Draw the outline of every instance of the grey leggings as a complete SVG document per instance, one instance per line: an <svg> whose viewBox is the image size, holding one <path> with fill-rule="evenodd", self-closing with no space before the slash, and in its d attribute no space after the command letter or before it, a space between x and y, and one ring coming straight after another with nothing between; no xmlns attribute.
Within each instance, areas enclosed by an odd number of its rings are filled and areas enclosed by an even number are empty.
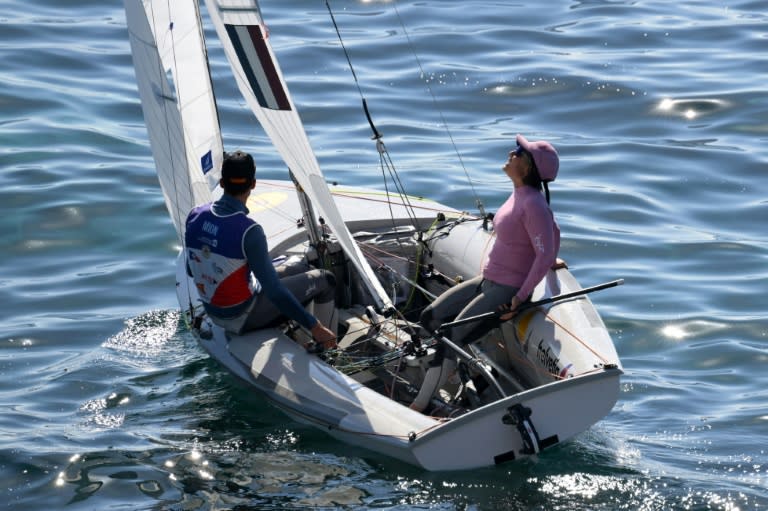
<svg viewBox="0 0 768 511"><path fill-rule="evenodd" d="M319 304L332 303L335 297L335 279L333 273L325 270L312 269L307 265L302 263L296 264L288 264L277 268L277 272L281 282L299 301L303 306L313 300ZM270 301L260 295L249 312L243 331L264 327L282 316L281 311ZM317 318L323 320L327 318Z"/></svg>
<svg viewBox="0 0 768 511"><path fill-rule="evenodd" d="M451 320L456 320L496 310L503 304L509 304L519 288L500 284L484 279L481 275L458 284L441 295L421 313L420 322L424 327L433 332L442 324ZM494 323L487 321L479 321L455 327L444 334L455 342L462 344L470 342L491 328Z"/></svg>

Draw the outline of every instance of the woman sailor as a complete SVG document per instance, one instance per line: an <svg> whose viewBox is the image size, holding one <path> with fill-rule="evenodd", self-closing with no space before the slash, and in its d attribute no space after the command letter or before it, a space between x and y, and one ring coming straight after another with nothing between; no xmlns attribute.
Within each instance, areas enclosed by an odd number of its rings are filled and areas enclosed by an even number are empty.
<svg viewBox="0 0 768 511"><path fill-rule="evenodd" d="M516 138L517 145L502 168L514 185L514 191L494 216L493 225L496 239L481 274L457 285L444 293L422 312L420 322L430 331L434 331L443 323L453 317L457 320L495 310L508 305L509 311L502 319L510 318L518 306L529 298L534 288L556 262L560 244L560 231L549 205L548 183L555 180L559 167L558 154L552 145L545 141L530 142L519 133ZM428 370L421 388L410 408L423 412L436 391L443 386L450 373L455 370L456 362L449 356L437 356ZM448 337L458 344L467 344L489 329L488 324L480 321L452 328Z"/></svg>

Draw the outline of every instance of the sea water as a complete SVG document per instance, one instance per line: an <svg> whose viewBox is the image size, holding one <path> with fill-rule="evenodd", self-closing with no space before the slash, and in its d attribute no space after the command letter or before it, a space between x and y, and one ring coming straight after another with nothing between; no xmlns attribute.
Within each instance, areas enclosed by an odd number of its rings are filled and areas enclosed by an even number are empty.
<svg viewBox="0 0 768 511"><path fill-rule="evenodd" d="M212 362L180 323L174 288L174 260L179 247L156 180L136 88L121 1L5 0L0 11L0 248L0 507L16 510L61 509L285 509L301 507L364 509L765 509L768 505L768 262L767 223L768 97L766 93L768 18L764 1L597 1L507 2L498 0L330 1L359 83L354 80L323 1L263 0L262 5L273 44L321 164L330 181L383 188L376 150L360 101L364 97L408 191L474 212L478 201L494 212L512 190L501 169L517 133L552 142L561 154L561 173L551 187L553 208L563 233L561 255L584 287L623 277L627 284L591 295L615 341L626 372L617 405L605 419L573 440L544 452L537 460L470 472L429 473L336 441L321 432L293 422ZM285 178L285 168L240 99L210 25L207 32L226 148L253 152L263 178Z"/></svg>

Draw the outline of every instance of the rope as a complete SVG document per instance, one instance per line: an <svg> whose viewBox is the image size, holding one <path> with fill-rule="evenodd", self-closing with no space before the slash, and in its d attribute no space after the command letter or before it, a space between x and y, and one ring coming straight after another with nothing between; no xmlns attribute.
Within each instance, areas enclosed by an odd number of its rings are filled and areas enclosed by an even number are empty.
<svg viewBox="0 0 768 511"><path fill-rule="evenodd" d="M551 376L558 380L562 380L567 377L553 373L534 364L527 358L518 356L510 352L506 347L506 343L497 339L496 344L499 348L505 351L510 359L515 361L519 364L524 364L528 366L538 373ZM544 314L548 320L560 327L566 333L572 337L577 342L589 351L596 357L602 361L604 365L608 363L608 359L594 350L587 342L558 322L548 312ZM573 375L580 376L597 372L603 370L600 368L595 368ZM517 334L515 331L515 336L517 339ZM503 339L503 330L501 330L502 334ZM516 342L519 342L516 338Z"/></svg>
<svg viewBox="0 0 768 511"><path fill-rule="evenodd" d="M332 9L329 0L326 0L326 6L330 16L342 49L349 65L356 87L361 98L364 111L367 119L374 135L373 138L376 142L376 146L380 156L380 164L386 192L389 198L389 192L387 184L387 172L395 184L395 188L403 201L413 226L420 230L420 226L413 207L410 203L410 199L407 194L397 171L382 139L382 136L374 124L365 98L349 54L342 37ZM390 206L390 216L393 220L394 225L394 214L391 208L392 202L387 202Z"/></svg>
<svg viewBox="0 0 768 511"><path fill-rule="evenodd" d="M394 0L393 5L396 16L406 38L408 46L412 53L420 71L421 76L431 97L433 104L439 115L443 126L460 163L472 191L473 197L482 217L486 216L482 201L480 200L468 171L443 113L442 109L440 108L435 95L429 83L426 79L426 73L412 43L410 36L397 7L397 0Z"/></svg>
<svg viewBox="0 0 768 511"><path fill-rule="evenodd" d="M547 312L546 316L548 319L557 325L583 346L589 351L603 362L603 364L607 364L608 360L603 356L599 353L592 349L590 345L585 341L569 330L564 326L560 323L553 319L551 315Z"/></svg>
<svg viewBox="0 0 768 511"><path fill-rule="evenodd" d="M341 197L354 198L358 200L373 202L377 203L392 204L408 207L414 210L419 210L437 213L447 213L443 208L425 206L427 205L414 206L410 204L399 203L390 199L391 194L385 192L381 192L364 190L359 191L349 189L345 190L330 190L332 196ZM280 189L293 190L296 188L292 185L277 183L269 183L267 186ZM468 219L477 220L482 218L476 217L465 212L460 212L461 215ZM421 197L406 196L411 200L425 200ZM373 196L382 195L388 197L385 199L378 199ZM455 214L451 210L448 214ZM405 199L405 194L400 198Z"/></svg>

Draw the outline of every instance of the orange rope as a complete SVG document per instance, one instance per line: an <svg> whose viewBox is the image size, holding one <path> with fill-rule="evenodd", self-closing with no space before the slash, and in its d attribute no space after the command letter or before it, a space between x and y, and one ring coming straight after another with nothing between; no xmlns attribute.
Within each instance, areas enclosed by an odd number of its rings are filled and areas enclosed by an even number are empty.
<svg viewBox="0 0 768 511"><path fill-rule="evenodd" d="M510 359L515 361L519 364L523 364L527 365L540 374L548 375L558 380L566 379L567 378L541 368L533 363L527 358L519 357L511 353L506 347L502 339L496 339L496 345L505 351ZM545 313L546 318L559 327L603 362L603 364L608 364L607 359L597 352L585 341L558 322L548 313ZM596 372L603 369L596 368L582 372L574 376L579 376Z"/></svg>
<svg viewBox="0 0 768 511"><path fill-rule="evenodd" d="M603 364L607 364L608 360L589 346L587 342L580 338L561 324L556 321L547 313L546 317L561 328L561 329L567 333L599 359L602 360Z"/></svg>
<svg viewBox="0 0 768 511"><path fill-rule="evenodd" d="M392 253L381 248L377 246L360 243L359 245L362 251L369 257L377 262L377 263L382 264L383 260L380 259L373 255L371 251L375 251L381 254L387 255L392 258L410 262L411 261L409 258Z"/></svg>
<svg viewBox="0 0 768 511"><path fill-rule="evenodd" d="M399 206L407 207L407 205L402 202L395 202L388 199L378 199L371 197L362 197L350 191L345 192L341 191L331 191L332 195L341 197L354 198L361 200L380 203L391 204ZM440 212L445 211L445 208L430 207L417 205L417 206L408 206L415 210L416 209L435 212Z"/></svg>
<svg viewBox="0 0 768 511"><path fill-rule="evenodd" d="M397 202L386 199L378 199L371 197L362 197L357 193L385 193L383 192L378 192L374 190L369 192L365 191L358 192L351 190L343 191L345 190L330 190L332 195L341 197L354 198L365 201L376 202L404 206L408 206L401 202ZM271 183L263 183L262 187L271 187L281 189L294 189L293 184ZM441 208L422 206L416 205L418 206L413 206L413 209L438 212L445 211L445 208ZM470 218L480 218L463 212L461 214Z"/></svg>
<svg viewBox="0 0 768 511"><path fill-rule="evenodd" d="M282 230L272 234L267 238L270 239L281 235L287 231L288 231L295 228L295 224L291 226L286 228Z"/></svg>

